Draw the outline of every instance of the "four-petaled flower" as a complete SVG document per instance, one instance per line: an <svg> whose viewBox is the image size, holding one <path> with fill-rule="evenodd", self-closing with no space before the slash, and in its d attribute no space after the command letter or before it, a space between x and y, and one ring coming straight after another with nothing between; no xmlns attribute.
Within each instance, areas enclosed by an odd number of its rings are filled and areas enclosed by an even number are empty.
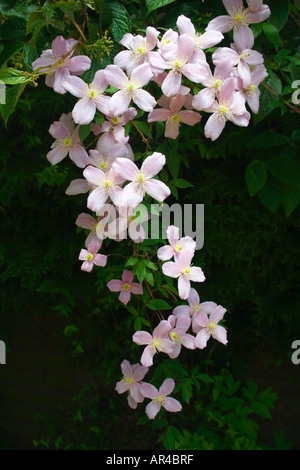
<svg viewBox="0 0 300 470"><path fill-rule="evenodd" d="M135 409L138 403L142 403L144 401L144 397L140 390L141 382L144 378L148 371L148 368L139 364L131 365L128 360L124 360L121 364L121 370L123 374L123 378L116 384L115 390L120 394L127 392L129 397L127 397L129 406L133 409Z"/></svg>
<svg viewBox="0 0 300 470"><path fill-rule="evenodd" d="M160 411L161 407L165 408L168 412L177 412L181 411L182 407L179 401L169 396L173 391L175 386L174 380L170 378L164 379L164 381L158 391L152 384L146 383L142 383L140 387L142 393L145 398L151 399L151 401L146 407L146 413L149 419L154 419L158 412Z"/></svg>
<svg viewBox="0 0 300 470"><path fill-rule="evenodd" d="M119 300L126 305L129 301L131 297L131 293L138 295L143 295L143 289L142 285L138 283L132 282L134 277L132 272L124 269L122 276L122 280L118 280L114 279L108 282L107 286L111 292L120 292Z"/></svg>
<svg viewBox="0 0 300 470"><path fill-rule="evenodd" d="M83 261L83 262L81 266L81 270L88 272L92 271L94 265L100 266L102 267L106 266L107 260L107 256L102 254L98 254L101 245L102 244L95 241L91 241L88 246L87 249L81 249L79 256L79 260Z"/></svg>

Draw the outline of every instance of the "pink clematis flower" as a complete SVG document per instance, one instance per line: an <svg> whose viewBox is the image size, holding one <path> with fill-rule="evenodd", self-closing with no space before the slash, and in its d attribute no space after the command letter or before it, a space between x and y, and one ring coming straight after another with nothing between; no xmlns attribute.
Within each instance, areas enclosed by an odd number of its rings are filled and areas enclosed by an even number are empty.
<svg viewBox="0 0 300 470"><path fill-rule="evenodd" d="M140 243L144 241L146 234L143 226L145 222L149 220L149 215L147 210L144 205L139 205L135 208L129 207L118 207L119 217L114 220L109 224L108 229L108 237L116 241L120 241L127 237L127 230L130 237L135 243Z"/></svg>
<svg viewBox="0 0 300 470"><path fill-rule="evenodd" d="M158 391L152 384L146 383L141 384L141 391L145 398L151 399L151 401L146 407L146 413L149 419L154 419L162 407L171 412L177 412L181 411L182 407L179 401L173 398L168 396L174 391L175 384L174 380L170 378L166 378Z"/></svg>
<svg viewBox="0 0 300 470"><path fill-rule="evenodd" d="M195 342L195 346L200 349L202 349L206 347L208 339L212 336L212 337L225 345L227 344L227 332L225 328L217 324L222 320L225 313L226 313L226 309L219 305L217 305L211 312L209 316L205 313L200 313L197 319L197 323L201 328L196 337Z"/></svg>
<svg viewBox="0 0 300 470"><path fill-rule="evenodd" d="M181 122L182 122L188 125L193 126L199 122L200 122L201 118L200 114L191 110L181 110L186 100L186 96L179 94L169 100L169 109L164 108L158 109L154 109L148 116L148 122L162 121L166 121L165 134L164 132L165 137L176 139L179 134L179 127Z"/></svg>
<svg viewBox="0 0 300 470"><path fill-rule="evenodd" d="M73 108L72 115L75 123L82 125L89 124L93 119L97 109L105 114L108 112L108 103L110 99L108 96L104 96L104 92L107 88L108 84L105 78L105 74L104 70L98 70L91 84L88 84L78 77L70 76L66 81L64 86L71 94L80 99Z"/></svg>
<svg viewBox="0 0 300 470"><path fill-rule="evenodd" d="M192 321L192 329L194 333L198 333L199 329L200 329L198 325L196 320L198 315L202 313L210 314L217 305L215 302L208 301L200 303L200 299L197 291L191 287L188 299L188 305L180 305L174 308L173 313L174 317L185 316L190 317Z"/></svg>
<svg viewBox="0 0 300 470"><path fill-rule="evenodd" d="M263 55L256 51L252 50L254 43L254 37L253 40L244 42L238 42L231 44L231 48L227 48L225 47L216 49L212 56L213 62L218 65L221 65L225 63L231 63L232 67L237 65L240 78L243 80L250 80L251 70L252 66L260 65L264 63Z"/></svg>
<svg viewBox="0 0 300 470"><path fill-rule="evenodd" d="M91 272L93 268L94 264L102 267L106 266L107 261L107 257L106 255L98 254L97 252L99 251L101 244L100 242L92 241L88 244L88 249L82 249L80 252L79 256L79 260L83 261L81 268L81 270L88 272Z"/></svg>
<svg viewBox="0 0 300 470"><path fill-rule="evenodd" d="M214 30L223 33L233 30L234 32L234 42L251 40L253 38L253 34L248 25L250 24L263 22L270 16L271 12L268 6L262 4L262 0L249 0L248 2L249 8L244 9L243 0L223 0L223 3L228 13L228 16L220 16L211 20L207 27L206 31Z"/></svg>
<svg viewBox="0 0 300 470"><path fill-rule="evenodd" d="M147 367L153 365L153 357L156 353L161 352L168 354L172 353L174 348L174 344L168 337L169 332L171 329L170 323L166 320L162 320L154 330L152 335L145 331L139 331L134 334L132 339L136 344L141 345L146 345L141 358L141 364Z"/></svg>
<svg viewBox="0 0 300 470"><path fill-rule="evenodd" d="M170 260L174 255L175 261L178 260L180 255L184 249L190 249L195 251L196 247L196 242L189 236L184 237L179 240L179 228L173 225L167 228L166 232L168 241L169 241L169 245L164 246L159 248L157 252L157 255L160 260L165 261Z"/></svg>
<svg viewBox="0 0 300 470"><path fill-rule="evenodd" d="M257 114L259 111L259 104L260 106L259 99L260 93L259 86L264 80L268 75L267 71L264 65L258 65L254 69L250 75L250 80L240 80L240 90L245 99L253 113Z"/></svg>
<svg viewBox="0 0 300 470"><path fill-rule="evenodd" d="M92 125L92 129L95 135L99 135L100 133L104 133L104 134L108 133L112 135L116 143L121 143L125 144L129 141L129 136L125 136L125 131L124 126L127 122L131 121L136 117L137 111L135 108L131 107L125 113L121 114L118 112L114 112L110 111L106 115L107 121L104 121L100 126Z"/></svg>
<svg viewBox="0 0 300 470"><path fill-rule="evenodd" d="M102 245L103 239L98 238L96 234L98 220L93 217L89 214L84 213L80 213L75 222L77 226L85 229L90 230L90 234L88 236L85 241L85 245L87 249L89 243L93 241L99 243L100 245L99 249Z"/></svg>
<svg viewBox="0 0 300 470"><path fill-rule="evenodd" d="M188 299L190 292L190 281L199 282L205 282L205 277L201 268L190 265L194 254L194 250L186 248L182 252L178 258L175 262L167 262L163 264L162 269L163 273L167 276L174 278L178 278L178 287L179 297L182 299Z"/></svg>
<svg viewBox="0 0 300 470"><path fill-rule="evenodd" d="M134 36L129 33L125 34L120 42L120 43L129 50L122 51L115 56L114 60L114 64L126 71L129 76L133 73L136 67L145 63L151 66L154 59L156 64L153 69L153 73L158 73L164 70L164 62L159 53L152 51L157 44L157 39L160 32L151 26L146 28L146 37L142 37L141 35Z"/></svg>
<svg viewBox="0 0 300 470"><path fill-rule="evenodd" d="M89 69L91 64L91 60L89 57L82 55L72 57L77 41L73 39L65 40L61 35L52 40L51 49L44 50L39 58L32 63L32 67L34 71L45 72L47 73L46 78L46 85L53 88L55 92L62 94L66 94L65 83L66 79L71 75L80 75L85 71Z"/></svg>
<svg viewBox="0 0 300 470"><path fill-rule="evenodd" d="M120 292L119 299L123 304L127 305L131 297L131 293L138 295L143 295L143 288L141 284L132 282L133 280L133 276L132 271L124 270L122 276L122 280L112 280L108 282L107 286L111 292Z"/></svg>
<svg viewBox="0 0 300 470"><path fill-rule="evenodd" d="M209 67L207 70L207 74L204 80L203 79L201 83L207 88L202 89L197 95L195 95L192 102L194 107L200 111L211 107L213 104L219 92L227 79L231 78L231 73L233 66L229 61L224 61L216 66L215 70L213 75Z"/></svg>
<svg viewBox="0 0 300 470"><path fill-rule="evenodd" d="M112 97L110 103L110 111L114 113L122 114L126 112L132 100L140 109L148 112L152 111L156 103L156 101L152 95L146 91L142 89L152 78L153 74L149 65L145 63L135 68L130 77L128 77L117 65L108 65L105 70L106 79L112 86L119 89Z"/></svg>
<svg viewBox="0 0 300 470"><path fill-rule="evenodd" d="M50 127L49 132L52 137L56 139L54 143L51 146L52 150L47 154L47 158L53 166L61 161L69 154L70 159L74 162L77 167L84 168L89 164L89 160L87 152L81 144L79 136L79 129L78 125L74 130L74 125L70 112L68 115L64 114L60 117L59 121L55 121Z"/></svg>
<svg viewBox="0 0 300 470"><path fill-rule="evenodd" d="M171 48L163 54L166 61L166 68L171 70L166 77L162 84L162 91L164 95L170 97L178 94L182 83L182 74L195 83L200 83L203 78L207 66L206 62L191 63L191 59L194 53L195 42L189 35L185 34L179 37L177 47L175 48Z"/></svg>
<svg viewBox="0 0 300 470"><path fill-rule="evenodd" d="M172 328L169 334L170 339L174 342L174 349L169 355L170 358L174 359L178 357L181 351L181 347L183 346L191 350L195 349L195 337L191 335L186 333L191 325L191 318L188 316L180 316L176 318L173 314L168 317L168 320Z"/></svg>
<svg viewBox="0 0 300 470"><path fill-rule="evenodd" d="M109 137L107 138L103 135L98 139L97 144L95 149L89 151L90 159L90 164L106 172L110 170L114 161L118 158L122 157L126 158L128 153L128 149L125 144L121 143L116 143L113 137Z"/></svg>
<svg viewBox="0 0 300 470"><path fill-rule="evenodd" d="M113 202L117 207L120 203L120 199L122 194L122 190L121 186L125 180L119 175L111 168L109 171L105 172L93 166L88 165L83 172L85 178L92 189L88 197L87 203L87 207L93 211L97 213L99 212L109 197Z"/></svg>
<svg viewBox="0 0 300 470"><path fill-rule="evenodd" d="M207 49L212 47L221 42L224 37L222 33L218 31L213 30L204 32L203 34L196 32L195 28L190 19L183 15L180 15L177 20L177 25L180 35L186 34L190 36L194 41L195 46L193 59L204 60L205 56L202 49Z"/></svg>
<svg viewBox="0 0 300 470"><path fill-rule="evenodd" d="M138 167L132 161L122 158L116 160L113 164L112 169L119 175L132 182L124 187L122 197L124 204L135 208L143 199L146 193L155 199L161 202L170 195L170 189L162 182L153 178L163 167L166 161L165 155L155 152L145 159L139 171Z"/></svg>
<svg viewBox="0 0 300 470"><path fill-rule="evenodd" d="M140 390L140 383L144 378L147 372L148 372L148 368L139 364L131 365L128 360L124 360L121 364L121 370L123 374L123 378L116 384L115 390L120 394L127 392L129 397L127 397L129 406L133 409L135 409L138 403L142 403L144 401L144 397Z"/></svg>
<svg viewBox="0 0 300 470"><path fill-rule="evenodd" d="M204 130L206 137L214 141L220 136L228 120L239 126L246 127L248 126L250 119L250 114L245 107L245 100L241 93L235 91L235 83L234 78L226 80L219 92L219 96L218 101L215 101L211 107L205 109L206 112L213 113L206 123ZM198 104L194 102L195 108Z"/></svg>

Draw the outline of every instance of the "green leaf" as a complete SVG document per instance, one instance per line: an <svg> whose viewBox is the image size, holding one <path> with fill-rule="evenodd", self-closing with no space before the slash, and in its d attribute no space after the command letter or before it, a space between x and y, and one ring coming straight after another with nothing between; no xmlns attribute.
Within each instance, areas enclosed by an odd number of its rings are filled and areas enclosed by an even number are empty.
<svg viewBox="0 0 300 470"><path fill-rule="evenodd" d="M152 273L150 272L146 272L145 275L145 280L152 286L154 286L154 278Z"/></svg>
<svg viewBox="0 0 300 470"><path fill-rule="evenodd" d="M119 3L110 1L106 1L107 6L109 7L112 13L112 18L111 29L113 37L117 43L120 41L125 33L130 32L130 27L131 25L129 15L125 7Z"/></svg>
<svg viewBox="0 0 300 470"><path fill-rule="evenodd" d="M0 5L0 13L6 16L13 16L22 18L27 19L36 7L35 5L28 5L28 0L1 0Z"/></svg>
<svg viewBox="0 0 300 470"><path fill-rule="evenodd" d="M14 41L14 42L7 44L5 46L3 50L0 54L0 68L2 68L11 57L18 51L23 47L23 42L18 41Z"/></svg>
<svg viewBox="0 0 300 470"><path fill-rule="evenodd" d="M152 139L152 134L148 124L144 122L140 121L133 121L133 122L140 131L145 135L151 139Z"/></svg>
<svg viewBox="0 0 300 470"><path fill-rule="evenodd" d="M284 206L287 218L288 217L289 217L299 205L300 203L300 188L291 187L290 188L286 188L284 192Z"/></svg>
<svg viewBox="0 0 300 470"><path fill-rule="evenodd" d="M50 21L53 15L53 5L51 1L52 0L46 0L46 1L43 6L43 12L47 27L48 26L49 26Z"/></svg>
<svg viewBox="0 0 300 470"><path fill-rule="evenodd" d="M140 320L143 320L139 317L138 317L134 319L134 329L137 331L141 330L142 326L142 321Z"/></svg>
<svg viewBox="0 0 300 470"><path fill-rule="evenodd" d="M185 188L191 187L195 186L191 183L181 178L177 178L174 182L175 186L179 188Z"/></svg>
<svg viewBox="0 0 300 470"><path fill-rule="evenodd" d="M173 450L174 448L174 436L171 428L168 428L165 434L164 441L164 445L167 451L168 450Z"/></svg>
<svg viewBox="0 0 300 470"><path fill-rule="evenodd" d="M143 262L139 261L136 267L136 274L138 279L140 283L142 283L144 279L146 271L146 268Z"/></svg>
<svg viewBox="0 0 300 470"><path fill-rule="evenodd" d="M146 0L146 5L149 13L152 11L165 6L174 2L176 0Z"/></svg>
<svg viewBox="0 0 300 470"><path fill-rule="evenodd" d="M41 11L34 11L30 16L28 19L26 26L26 34L28 34L32 32L37 26L39 26L44 23L46 26L46 22L44 18L43 17L43 12Z"/></svg>
<svg viewBox="0 0 300 470"><path fill-rule="evenodd" d="M252 401L255 397L257 392L257 388L258 388L254 381L251 379L250 379L247 384L247 388L243 388L243 394L246 399L250 401Z"/></svg>
<svg viewBox="0 0 300 470"><path fill-rule="evenodd" d="M290 0L268 0L268 2L267 2L269 6L271 11L271 15L268 20L272 25L276 27L279 32L285 25L288 19L290 10L289 1Z"/></svg>
<svg viewBox="0 0 300 470"><path fill-rule="evenodd" d="M207 383L213 383L214 381L209 375L205 374L199 374L198 373L197 378L200 380Z"/></svg>
<svg viewBox="0 0 300 470"><path fill-rule="evenodd" d="M256 124L265 118L269 114L273 111L274 108L272 106L273 103L278 100L270 91L264 87L261 89L260 102L260 106L259 113L253 116L254 123ZM269 76L265 80L265 84L279 96L281 95L282 91L282 87L281 80L269 69Z"/></svg>
<svg viewBox="0 0 300 470"><path fill-rule="evenodd" d="M267 180L267 168L265 162L256 160L254 160L246 167L246 181L248 188L250 196L252 197L258 193L264 186Z"/></svg>
<svg viewBox="0 0 300 470"><path fill-rule="evenodd" d="M23 37L25 37L26 33L26 22L24 19L16 17L12 17L8 19L0 26L0 36L1 40L13 39L17 39Z"/></svg>
<svg viewBox="0 0 300 470"><path fill-rule="evenodd" d="M291 158L287 156L279 155L274 155L268 159L267 163L268 171L281 182L292 185L300 189L300 165L296 161Z"/></svg>
<svg viewBox="0 0 300 470"><path fill-rule="evenodd" d="M269 23L263 23L262 26L264 32L266 36L269 40L274 46L276 50L278 50L279 42L279 33L277 28L273 25Z"/></svg>
<svg viewBox="0 0 300 470"><path fill-rule="evenodd" d="M154 263L149 260L145 259L144 261L143 259L143 264L144 262L145 266L152 270L157 271L158 268L157 267Z"/></svg>
<svg viewBox="0 0 300 470"><path fill-rule="evenodd" d="M91 127L91 123L90 123L86 125L80 125L79 129L79 133L80 141L83 142L90 133Z"/></svg>
<svg viewBox="0 0 300 470"><path fill-rule="evenodd" d="M135 265L140 261L136 258L133 257L131 258L126 262L125 266L133 266Z"/></svg>
<svg viewBox="0 0 300 470"><path fill-rule="evenodd" d="M30 81L31 80L31 76L25 75L21 71L11 68L7 68L1 71L0 72L0 81L8 85L13 85L25 83Z"/></svg>
<svg viewBox="0 0 300 470"><path fill-rule="evenodd" d="M6 100L5 104L0 104L0 112L3 119L6 127L7 123L9 117L14 111L19 98L21 94L25 88L26 84L20 84L6 89Z"/></svg>
<svg viewBox="0 0 300 470"><path fill-rule="evenodd" d="M101 28L104 28L110 25L112 21L113 16L112 11L104 0L95 0L96 11L98 12L100 19Z"/></svg>
<svg viewBox="0 0 300 470"><path fill-rule="evenodd" d="M278 208L283 199L282 191L280 187L273 182L268 182L264 188L257 195L259 199L270 211L274 213Z"/></svg>
<svg viewBox="0 0 300 470"><path fill-rule="evenodd" d="M147 303L147 307L154 311L157 310L168 310L172 308L167 302L161 299L152 299Z"/></svg>

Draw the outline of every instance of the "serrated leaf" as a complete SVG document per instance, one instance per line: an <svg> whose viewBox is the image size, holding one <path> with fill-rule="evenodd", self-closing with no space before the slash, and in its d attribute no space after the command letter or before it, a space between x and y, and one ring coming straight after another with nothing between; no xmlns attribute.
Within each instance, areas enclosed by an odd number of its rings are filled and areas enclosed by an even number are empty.
<svg viewBox="0 0 300 470"><path fill-rule="evenodd" d="M26 22L24 19L17 17L12 17L8 19L0 26L0 40L15 39L25 37L26 33Z"/></svg>
<svg viewBox="0 0 300 470"><path fill-rule="evenodd" d="M176 0L146 0L146 5L149 13L152 11L165 6L174 2Z"/></svg>
<svg viewBox="0 0 300 470"><path fill-rule="evenodd" d="M250 196L252 197L258 193L264 186L267 180L267 168L265 162L257 160L253 160L246 168L246 173L245 177Z"/></svg>
<svg viewBox="0 0 300 470"><path fill-rule="evenodd" d="M112 13L112 17L111 28L112 34L116 42L118 42L121 40L125 33L130 32L131 25L129 15L125 7L119 3L116 2L106 1L107 6L109 7Z"/></svg>
<svg viewBox="0 0 300 470"><path fill-rule="evenodd" d="M25 83L30 81L31 77L27 75L16 69L11 68L7 68L1 71L0 72L0 82L1 80L4 84L11 85L15 85Z"/></svg>

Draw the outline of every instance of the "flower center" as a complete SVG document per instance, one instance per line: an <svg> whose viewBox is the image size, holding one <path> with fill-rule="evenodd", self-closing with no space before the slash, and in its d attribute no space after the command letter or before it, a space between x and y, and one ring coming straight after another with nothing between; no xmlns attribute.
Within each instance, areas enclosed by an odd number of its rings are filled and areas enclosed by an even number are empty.
<svg viewBox="0 0 300 470"><path fill-rule="evenodd" d="M88 261L92 261L94 257L90 252L89 254L87 254L86 258Z"/></svg>
<svg viewBox="0 0 300 470"><path fill-rule="evenodd" d="M100 166L99 164L100 169L104 170L107 169L108 165L107 162L102 161L101 163L100 161Z"/></svg>
<svg viewBox="0 0 300 470"><path fill-rule="evenodd" d="M247 95L252 96L254 95L252 94L254 94L256 90L256 86L253 84L251 84L245 91Z"/></svg>
<svg viewBox="0 0 300 470"><path fill-rule="evenodd" d="M134 381L133 377L124 377L125 381L129 384L132 384Z"/></svg>
<svg viewBox="0 0 300 470"><path fill-rule="evenodd" d="M90 89L88 92L88 97L92 100L93 100L98 96L98 92L94 89Z"/></svg>
<svg viewBox="0 0 300 470"><path fill-rule="evenodd" d="M164 397L163 396L159 396L155 399L160 403L162 403L164 401Z"/></svg>
<svg viewBox="0 0 300 470"><path fill-rule="evenodd" d="M144 55L146 53L146 49L143 47L138 47L136 50L139 54Z"/></svg>
<svg viewBox="0 0 300 470"><path fill-rule="evenodd" d="M144 181L144 177L143 173L140 172L137 179L138 183L143 183Z"/></svg>
<svg viewBox="0 0 300 470"><path fill-rule="evenodd" d="M123 290L127 291L128 290L130 289L130 285L128 283L124 283L123 286Z"/></svg>
<svg viewBox="0 0 300 470"><path fill-rule="evenodd" d="M182 270L182 275L183 273L184 277L188 279L190 271L190 267L188 267Z"/></svg>
<svg viewBox="0 0 300 470"><path fill-rule="evenodd" d="M241 60L246 58L249 57L250 53L249 52L245 52L243 51L240 55L239 57Z"/></svg>
<svg viewBox="0 0 300 470"><path fill-rule="evenodd" d="M72 140L69 136L67 139L66 137L63 141L63 145L66 147L71 147L72 145Z"/></svg>
<svg viewBox="0 0 300 470"><path fill-rule="evenodd" d="M208 330L213 333L216 327L216 325L212 322L211 321L208 325Z"/></svg>
<svg viewBox="0 0 300 470"><path fill-rule="evenodd" d="M228 109L225 105L221 105L219 108L219 112L223 115L225 115L227 113Z"/></svg>
<svg viewBox="0 0 300 470"><path fill-rule="evenodd" d="M104 181L104 186L105 188L109 188L111 185L112 184L111 181L107 180Z"/></svg>
<svg viewBox="0 0 300 470"><path fill-rule="evenodd" d="M169 336L170 336L171 339L175 342L179 339L177 334L175 332L171 332Z"/></svg>
<svg viewBox="0 0 300 470"><path fill-rule="evenodd" d="M177 244L176 245L174 249L176 252L180 252L183 248L181 245Z"/></svg>
<svg viewBox="0 0 300 470"><path fill-rule="evenodd" d="M222 85L223 81L219 79L216 79L213 84L213 88L217 89L216 90Z"/></svg>
<svg viewBox="0 0 300 470"><path fill-rule="evenodd" d="M182 62L178 59L176 60L175 60L173 64L175 69L177 70L181 70L180 69L182 65Z"/></svg>
<svg viewBox="0 0 300 470"><path fill-rule="evenodd" d="M119 118L118 117L114 117L111 121L112 124L115 125L119 123Z"/></svg>
<svg viewBox="0 0 300 470"><path fill-rule="evenodd" d="M179 122L180 120L180 116L178 114L174 114L173 116L172 114L171 121L175 122Z"/></svg>

